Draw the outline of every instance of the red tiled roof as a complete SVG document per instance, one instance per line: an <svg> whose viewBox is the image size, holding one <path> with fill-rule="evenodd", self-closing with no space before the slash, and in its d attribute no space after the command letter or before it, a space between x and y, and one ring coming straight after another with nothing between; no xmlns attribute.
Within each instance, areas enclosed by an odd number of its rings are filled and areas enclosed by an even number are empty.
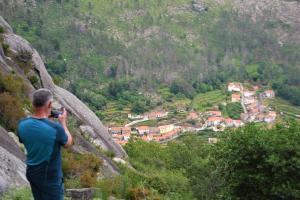
<svg viewBox="0 0 300 200"><path fill-rule="evenodd" d="M142 130L149 130L151 128L148 126L140 126L135 129Z"/></svg>
<svg viewBox="0 0 300 200"><path fill-rule="evenodd" d="M207 121L211 122L216 121L221 121L225 119L222 117L209 117Z"/></svg>
<svg viewBox="0 0 300 200"><path fill-rule="evenodd" d="M113 131L121 131L123 127L110 127L110 130Z"/></svg>
<svg viewBox="0 0 300 200"><path fill-rule="evenodd" d="M234 93L230 96L232 96L232 98L239 98L240 100L241 96L239 93Z"/></svg>
<svg viewBox="0 0 300 200"><path fill-rule="evenodd" d="M222 114L222 112L220 111L208 111L207 113L211 115L221 116Z"/></svg>

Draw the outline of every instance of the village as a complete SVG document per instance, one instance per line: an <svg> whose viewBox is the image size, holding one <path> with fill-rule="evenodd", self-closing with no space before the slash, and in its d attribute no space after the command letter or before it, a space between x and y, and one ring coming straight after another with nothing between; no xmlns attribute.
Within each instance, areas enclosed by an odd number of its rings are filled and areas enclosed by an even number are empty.
<svg viewBox="0 0 300 200"><path fill-rule="evenodd" d="M244 87L242 83L236 82L232 82L227 85L227 92L230 93L230 103L237 103L241 105L243 111L240 114L239 119L233 119L229 117L225 117L220 109L216 107L216 108L202 112L191 111L187 112L185 119L174 123L168 123L158 126L138 125L149 120L159 120L166 119L170 113L162 110L147 113L140 115L128 114L128 118L131 122L121 127L119 126L113 126L108 128L109 132L117 143L121 145L126 145L131 138L139 138L144 141L153 141L161 143L164 143L174 139L188 132L197 132L205 130L211 130L215 132L223 131L227 128L237 128L242 126L247 123L253 122L254 123L262 122L270 124L276 121L277 113L263 104L264 99L270 99L275 97L275 92L269 89L263 90L258 86ZM208 138L209 142L212 143L216 142L216 138ZM185 123L191 121L195 123Z"/></svg>

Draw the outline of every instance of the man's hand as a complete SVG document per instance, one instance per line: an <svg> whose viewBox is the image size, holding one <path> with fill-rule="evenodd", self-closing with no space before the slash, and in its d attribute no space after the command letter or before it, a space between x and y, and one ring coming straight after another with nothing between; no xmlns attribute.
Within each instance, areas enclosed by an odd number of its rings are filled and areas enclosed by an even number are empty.
<svg viewBox="0 0 300 200"><path fill-rule="evenodd" d="M66 126L67 122L67 112L65 108L63 108L63 112L60 116L59 114L58 121L64 126Z"/></svg>
<svg viewBox="0 0 300 200"><path fill-rule="evenodd" d="M59 115L58 120L63 127L68 137L67 143L66 143L64 147L68 147L71 146L73 141L72 136L69 131L67 125L67 112L65 108L63 108L63 114Z"/></svg>

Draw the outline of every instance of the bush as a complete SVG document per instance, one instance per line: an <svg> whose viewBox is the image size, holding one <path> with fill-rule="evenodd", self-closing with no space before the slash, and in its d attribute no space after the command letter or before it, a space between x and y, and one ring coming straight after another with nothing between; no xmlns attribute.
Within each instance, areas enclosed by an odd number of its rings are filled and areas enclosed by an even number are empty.
<svg viewBox="0 0 300 200"><path fill-rule="evenodd" d="M142 187L137 187L129 189L128 198L128 199L133 200L142 200L147 199L150 195L151 194L149 189L141 186Z"/></svg>
<svg viewBox="0 0 300 200"><path fill-rule="evenodd" d="M66 182L66 187L91 187L95 185L97 180L97 174L99 171L103 161L93 154L87 153L89 154L79 154L73 153L69 151L63 151L63 158L62 162L64 174L65 174ZM80 178L77 180L73 180L75 176Z"/></svg>
<svg viewBox="0 0 300 200"><path fill-rule="evenodd" d="M29 80L32 85L36 88L38 88L39 84L39 79L36 75L32 75L28 77Z"/></svg>
<svg viewBox="0 0 300 200"><path fill-rule="evenodd" d="M4 28L1 26L0 27L0 34L5 32Z"/></svg>
<svg viewBox="0 0 300 200"><path fill-rule="evenodd" d="M6 92L1 94L0 95L0 122L6 126L4 127L10 128L8 129L15 130L17 127L18 121L25 116L21 101L15 97L10 95L10 94Z"/></svg>
<svg viewBox="0 0 300 200"><path fill-rule="evenodd" d="M6 56L9 52L9 50L10 46L7 44L3 43L2 46L3 50Z"/></svg>
<svg viewBox="0 0 300 200"><path fill-rule="evenodd" d="M84 172L80 177L80 182L82 187L91 187L95 185L97 181L97 178L94 173L88 170Z"/></svg>

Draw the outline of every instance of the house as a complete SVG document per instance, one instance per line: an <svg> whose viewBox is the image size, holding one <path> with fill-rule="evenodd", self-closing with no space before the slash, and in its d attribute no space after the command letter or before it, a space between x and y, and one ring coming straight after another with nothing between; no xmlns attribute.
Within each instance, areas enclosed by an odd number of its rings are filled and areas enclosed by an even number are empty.
<svg viewBox="0 0 300 200"><path fill-rule="evenodd" d="M242 91L242 87L241 83L233 82L232 82L228 84L228 91L231 92L241 92Z"/></svg>
<svg viewBox="0 0 300 200"><path fill-rule="evenodd" d="M259 114L259 108L258 107L254 107L248 110L251 115L255 115Z"/></svg>
<svg viewBox="0 0 300 200"><path fill-rule="evenodd" d="M168 114L167 112L161 111L156 111L154 112L148 113L147 115L148 119L154 119L166 117Z"/></svg>
<svg viewBox="0 0 300 200"><path fill-rule="evenodd" d="M258 91L260 88L260 86L253 86L253 90L256 91Z"/></svg>
<svg viewBox="0 0 300 200"><path fill-rule="evenodd" d="M247 121L249 117L249 114L247 113L241 113L241 115L240 116L242 121Z"/></svg>
<svg viewBox="0 0 300 200"><path fill-rule="evenodd" d="M126 141L127 141L131 138L131 134L127 133L126 134L122 134L123 138L122 139Z"/></svg>
<svg viewBox="0 0 300 200"><path fill-rule="evenodd" d="M208 111L207 110L206 115L210 117L210 116L221 117L222 116L222 112L220 111Z"/></svg>
<svg viewBox="0 0 300 200"><path fill-rule="evenodd" d="M149 134L156 134L160 133L160 132L159 128L155 127L150 127L149 130Z"/></svg>
<svg viewBox="0 0 300 200"><path fill-rule="evenodd" d="M216 138L208 138L208 142L209 144L213 144L217 143L218 139Z"/></svg>
<svg viewBox="0 0 300 200"><path fill-rule="evenodd" d="M159 126L158 129L159 129L161 134L163 134L171 131L174 130L175 127L174 124L170 124L170 125Z"/></svg>
<svg viewBox="0 0 300 200"><path fill-rule="evenodd" d="M226 118L225 121L225 125L229 127L235 126L234 125L234 120L230 118Z"/></svg>
<svg viewBox="0 0 300 200"><path fill-rule="evenodd" d="M271 123L275 121L276 119L277 113L273 111L270 111L265 117L264 121L268 123Z"/></svg>
<svg viewBox="0 0 300 200"><path fill-rule="evenodd" d="M149 134L150 132L150 127L148 126L140 126L136 128L136 129L140 135Z"/></svg>
<svg viewBox="0 0 300 200"><path fill-rule="evenodd" d="M253 91L244 91L243 93L244 97L250 97L255 95L255 92Z"/></svg>
<svg viewBox="0 0 300 200"><path fill-rule="evenodd" d="M122 127L110 127L109 130L110 133L113 134L121 134L122 132Z"/></svg>
<svg viewBox="0 0 300 200"><path fill-rule="evenodd" d="M206 122L206 125L209 126L217 126L221 124L223 122L224 118L222 117L209 117Z"/></svg>
<svg viewBox="0 0 300 200"><path fill-rule="evenodd" d="M190 112L187 117L187 120L194 120L198 118L199 117L197 112Z"/></svg>
<svg viewBox="0 0 300 200"><path fill-rule="evenodd" d="M243 122L240 120L233 120L233 124L235 127L239 127L243 125Z"/></svg>
<svg viewBox="0 0 300 200"><path fill-rule="evenodd" d="M128 118L134 120L142 119L145 117L141 115L136 115L129 113L128 116Z"/></svg>
<svg viewBox="0 0 300 200"><path fill-rule="evenodd" d="M263 122L265 119L265 114L261 113L256 116L256 121L259 122Z"/></svg>
<svg viewBox="0 0 300 200"><path fill-rule="evenodd" d="M144 135L140 138L144 141L152 141L153 139L153 137L148 135Z"/></svg>
<svg viewBox="0 0 300 200"><path fill-rule="evenodd" d="M109 127L109 132L112 134L131 134L131 128L129 127L111 127L110 129Z"/></svg>
<svg viewBox="0 0 300 200"><path fill-rule="evenodd" d="M233 93L231 96L231 102L240 102L241 100L241 95L238 93Z"/></svg>
<svg viewBox="0 0 300 200"><path fill-rule="evenodd" d="M131 127L122 127L122 134L131 134Z"/></svg>
<svg viewBox="0 0 300 200"><path fill-rule="evenodd" d="M253 97L249 97L244 99L244 104L249 105L247 104L252 104L257 103L257 100Z"/></svg>
<svg viewBox="0 0 300 200"><path fill-rule="evenodd" d="M264 96L267 98L274 98L275 96L275 92L272 90L267 90L264 92Z"/></svg>

